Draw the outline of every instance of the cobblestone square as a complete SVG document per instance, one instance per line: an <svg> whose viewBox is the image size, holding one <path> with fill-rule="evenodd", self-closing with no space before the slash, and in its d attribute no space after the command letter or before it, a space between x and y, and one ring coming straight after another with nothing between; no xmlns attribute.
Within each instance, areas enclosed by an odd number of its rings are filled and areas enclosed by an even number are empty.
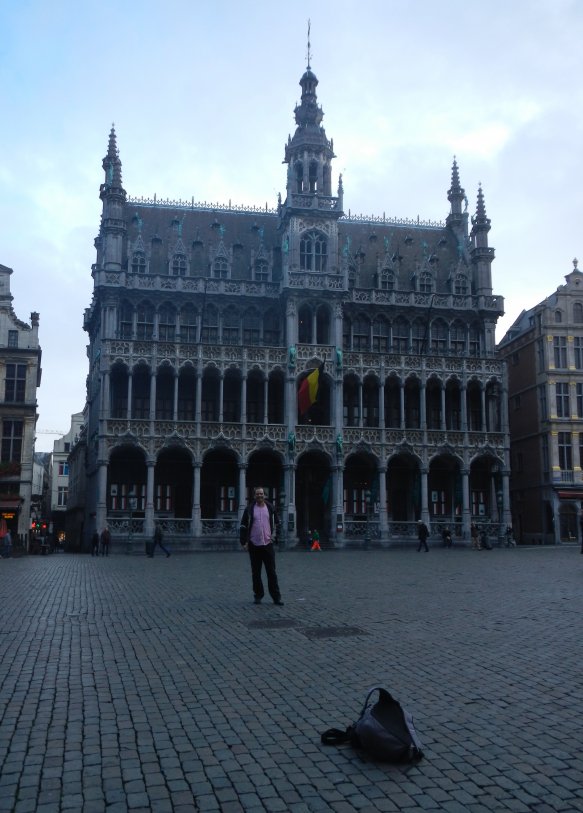
<svg viewBox="0 0 583 813"><path fill-rule="evenodd" d="M228 813L335 811L445 811L452 813L583 811L580 710L583 683L580 626L583 609L583 559L577 546L481 550L432 548L429 554L408 550L280 552L276 560L285 606L253 605L249 560L245 553L207 553L150 558L113 553L108 558L60 554L0 560L0 687L0 811L55 813L59 811L224 811ZM375 763L350 748L323 747L319 734L328 727L345 727L356 719L369 687L383 684L412 712L426 753L422 762L410 767Z"/></svg>

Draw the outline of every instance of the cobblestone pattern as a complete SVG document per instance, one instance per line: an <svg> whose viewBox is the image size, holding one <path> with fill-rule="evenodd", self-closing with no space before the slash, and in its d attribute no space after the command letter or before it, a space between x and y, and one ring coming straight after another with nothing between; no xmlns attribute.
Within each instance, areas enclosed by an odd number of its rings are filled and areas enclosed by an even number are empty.
<svg viewBox="0 0 583 813"><path fill-rule="evenodd" d="M580 708L583 685L580 623L583 611L583 559L575 547L481 551L459 550L280 553L277 560L285 607L252 604L249 561L243 553L210 553L150 559L115 555L106 558L66 555L0 560L0 811L26 813L154 811L247 813L384 811L461 813L583 811ZM320 733L329 727L345 727L356 719L369 686L384 684L413 714L427 756L416 766L377 765L349 747L321 746Z"/></svg>

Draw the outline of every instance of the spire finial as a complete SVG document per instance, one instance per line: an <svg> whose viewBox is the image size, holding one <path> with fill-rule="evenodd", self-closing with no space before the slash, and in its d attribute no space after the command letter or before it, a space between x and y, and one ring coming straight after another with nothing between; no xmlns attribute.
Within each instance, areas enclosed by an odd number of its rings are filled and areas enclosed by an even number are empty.
<svg viewBox="0 0 583 813"><path fill-rule="evenodd" d="M578 259L576 258L574 258L572 262L573 262L574 270L578 270Z"/></svg>
<svg viewBox="0 0 583 813"><path fill-rule="evenodd" d="M307 69L309 70L311 67L311 50L310 35L311 21L312 20L308 19L307 40Z"/></svg>

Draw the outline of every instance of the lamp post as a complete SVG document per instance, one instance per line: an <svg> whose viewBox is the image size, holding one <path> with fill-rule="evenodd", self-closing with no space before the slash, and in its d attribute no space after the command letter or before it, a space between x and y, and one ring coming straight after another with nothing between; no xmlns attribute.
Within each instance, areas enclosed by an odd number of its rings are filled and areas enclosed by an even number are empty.
<svg viewBox="0 0 583 813"><path fill-rule="evenodd" d="M129 518L129 530L128 539L131 550L133 523L133 513L137 507L137 499L133 490L128 494Z"/></svg>
<svg viewBox="0 0 583 813"><path fill-rule="evenodd" d="M365 532L365 540L364 545L365 549L368 549L370 545L370 512L371 492L369 488L365 492L366 523Z"/></svg>
<svg viewBox="0 0 583 813"><path fill-rule="evenodd" d="M498 513L498 538L499 546L501 546L503 542L503 520L502 522L503 514L503 493L500 488L496 493L496 497Z"/></svg>
<svg viewBox="0 0 583 813"><path fill-rule="evenodd" d="M285 490L282 488L279 495L280 507L280 549L284 549L286 545L287 528L286 515L286 497Z"/></svg>

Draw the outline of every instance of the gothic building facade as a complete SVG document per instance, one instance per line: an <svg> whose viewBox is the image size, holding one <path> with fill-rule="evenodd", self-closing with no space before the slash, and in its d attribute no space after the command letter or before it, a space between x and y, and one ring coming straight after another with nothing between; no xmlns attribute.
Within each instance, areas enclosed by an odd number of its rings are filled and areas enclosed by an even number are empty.
<svg viewBox="0 0 583 813"><path fill-rule="evenodd" d="M436 531L446 522L466 537L473 518L495 526L508 520L508 433L504 366L495 356L495 323L503 311L503 298L492 294L490 225L481 188L471 224L455 158L448 192L449 212L444 223L345 216L342 176L333 187L334 144L324 131L316 91L318 80L309 65L301 79L301 100L295 111L296 130L285 146L286 190L272 210L129 197L122 185L121 162L113 127L103 164L105 179L100 191L103 209L93 273L94 293L83 324L89 336L86 417L87 534L108 524L114 536L132 546L152 532L155 520L185 549L236 543L239 517L255 486L261 484L280 512L282 539L293 546L315 527L328 545L392 544L414 534L416 520L423 519ZM298 391L306 375L318 370L310 409L298 408Z"/></svg>

